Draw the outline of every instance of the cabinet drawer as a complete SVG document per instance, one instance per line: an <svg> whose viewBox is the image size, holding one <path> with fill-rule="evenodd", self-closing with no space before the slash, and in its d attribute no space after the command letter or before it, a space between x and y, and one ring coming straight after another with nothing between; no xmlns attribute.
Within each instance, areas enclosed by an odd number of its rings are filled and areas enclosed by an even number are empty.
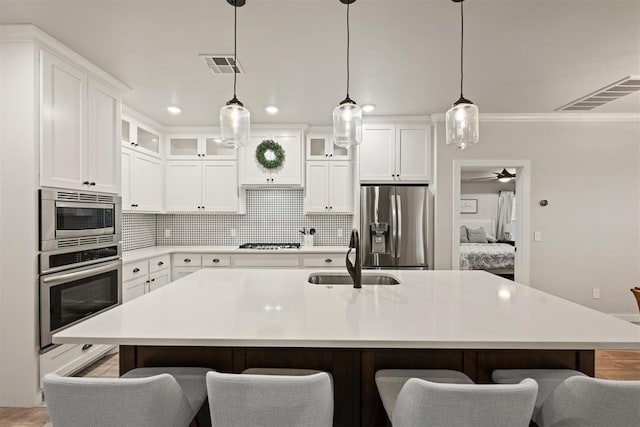
<svg viewBox="0 0 640 427"><path fill-rule="evenodd" d="M149 271L148 266L148 260L138 261L139 262L128 263L123 266L123 283L129 280L136 279L142 277L146 277Z"/></svg>
<svg viewBox="0 0 640 427"><path fill-rule="evenodd" d="M290 254L276 255L278 254L257 254L255 255L234 255L234 266L237 267L299 267L299 256Z"/></svg>
<svg viewBox="0 0 640 427"><path fill-rule="evenodd" d="M193 254L177 253L172 255L172 267L200 267L202 264L202 256L199 254Z"/></svg>
<svg viewBox="0 0 640 427"><path fill-rule="evenodd" d="M162 256L156 257L149 260L149 273L153 273L157 271L165 269L170 267L170 255L164 255Z"/></svg>
<svg viewBox="0 0 640 427"><path fill-rule="evenodd" d="M326 254L308 255L303 256L303 267L345 267L345 254L335 253L330 254Z"/></svg>
<svg viewBox="0 0 640 427"><path fill-rule="evenodd" d="M229 267L230 263L230 255L211 254L209 255L202 255L202 261L204 267Z"/></svg>

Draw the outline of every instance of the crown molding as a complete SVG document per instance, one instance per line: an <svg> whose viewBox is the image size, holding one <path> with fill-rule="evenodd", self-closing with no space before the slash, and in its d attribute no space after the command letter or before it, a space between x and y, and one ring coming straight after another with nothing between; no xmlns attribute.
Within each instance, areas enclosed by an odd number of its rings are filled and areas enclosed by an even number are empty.
<svg viewBox="0 0 640 427"><path fill-rule="evenodd" d="M121 93L128 92L131 88L83 57L65 45L55 39L32 24L13 24L9 25L0 25L0 43L32 43L55 54L65 61L81 68L93 77L105 83Z"/></svg>
<svg viewBox="0 0 640 427"><path fill-rule="evenodd" d="M640 122L640 113L529 113L525 114L505 113L495 113L493 114L480 114L479 118L481 122ZM445 122L445 114L441 113L431 115L432 122Z"/></svg>

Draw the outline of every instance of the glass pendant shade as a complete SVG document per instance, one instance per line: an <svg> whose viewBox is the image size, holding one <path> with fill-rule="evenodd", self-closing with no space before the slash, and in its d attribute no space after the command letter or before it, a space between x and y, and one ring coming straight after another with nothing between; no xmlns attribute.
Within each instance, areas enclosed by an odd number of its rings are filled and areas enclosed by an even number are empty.
<svg viewBox="0 0 640 427"><path fill-rule="evenodd" d="M469 102L461 102L456 104L446 112L446 143L449 145L455 145L462 150L469 145L477 143L479 139L479 111L477 106Z"/></svg>
<svg viewBox="0 0 640 427"><path fill-rule="evenodd" d="M335 108L333 112L333 121L334 141L335 145L347 148L361 143L362 137L362 109L358 105L351 101L342 103Z"/></svg>
<svg viewBox="0 0 640 427"><path fill-rule="evenodd" d="M220 125L221 142L229 146L238 147L248 145L250 138L250 111L240 104L234 103L229 103L221 108L219 117Z"/></svg>

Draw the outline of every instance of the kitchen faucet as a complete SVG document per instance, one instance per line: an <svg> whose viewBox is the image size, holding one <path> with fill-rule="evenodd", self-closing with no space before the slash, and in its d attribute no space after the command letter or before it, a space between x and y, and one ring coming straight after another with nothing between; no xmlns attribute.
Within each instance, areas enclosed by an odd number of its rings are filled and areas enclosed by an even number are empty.
<svg viewBox="0 0 640 427"><path fill-rule="evenodd" d="M353 288L361 288L362 282L362 265L360 257L360 242L358 230L354 228L351 233L349 247L349 249L346 255L346 267L353 281ZM355 265L350 261L349 256L351 252L351 249L355 249Z"/></svg>

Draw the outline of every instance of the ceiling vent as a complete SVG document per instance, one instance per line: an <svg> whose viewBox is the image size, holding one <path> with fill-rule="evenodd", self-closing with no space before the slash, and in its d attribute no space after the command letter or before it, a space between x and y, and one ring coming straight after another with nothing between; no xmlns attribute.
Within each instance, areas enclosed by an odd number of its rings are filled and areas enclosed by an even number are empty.
<svg viewBox="0 0 640 427"><path fill-rule="evenodd" d="M201 57L209 69L215 74L233 74L234 70L239 74L244 74L244 71L240 63L235 63L233 55L225 55L221 54L217 55L213 54L200 54L199 56Z"/></svg>
<svg viewBox="0 0 640 427"><path fill-rule="evenodd" d="M590 110L640 90L640 76L628 76L624 78L587 95L556 109L556 111L585 111Z"/></svg>

